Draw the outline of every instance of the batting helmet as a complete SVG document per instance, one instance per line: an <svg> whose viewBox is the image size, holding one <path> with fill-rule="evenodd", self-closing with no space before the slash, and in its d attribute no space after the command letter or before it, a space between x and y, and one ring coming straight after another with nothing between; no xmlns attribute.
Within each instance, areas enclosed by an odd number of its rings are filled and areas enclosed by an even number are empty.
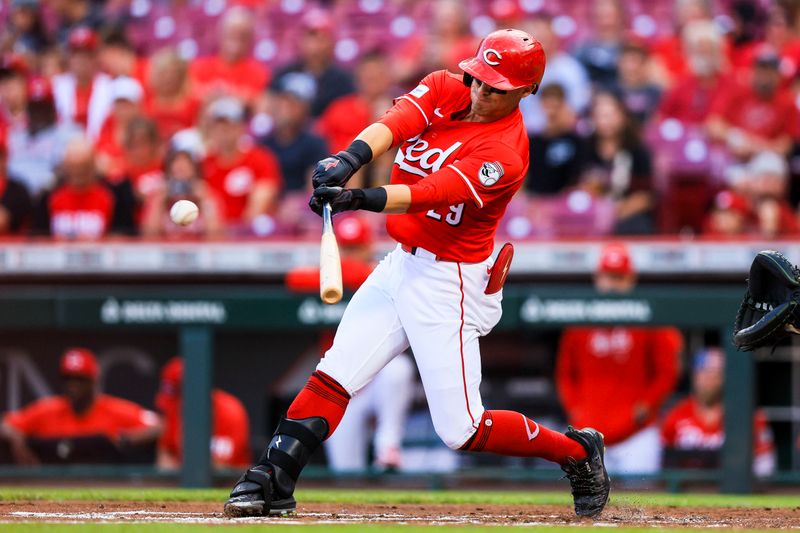
<svg viewBox="0 0 800 533"><path fill-rule="evenodd" d="M511 90L534 85L534 93L536 92L544 74L546 60L543 48L539 41L524 31L513 29L502 29L491 33L483 39L475 57L460 62L459 67L472 77L476 78L492 87L503 90Z"/></svg>

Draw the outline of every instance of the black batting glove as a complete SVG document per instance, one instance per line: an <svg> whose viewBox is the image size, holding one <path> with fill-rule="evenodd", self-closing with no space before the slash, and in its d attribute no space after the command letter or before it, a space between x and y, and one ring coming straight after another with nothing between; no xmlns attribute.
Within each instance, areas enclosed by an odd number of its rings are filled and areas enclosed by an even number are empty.
<svg viewBox="0 0 800 533"><path fill-rule="evenodd" d="M314 190L309 202L309 208L321 217L325 201L330 203L333 215L342 211L355 209L353 206L353 191L358 189L347 189L337 186L330 187L325 185L321 185Z"/></svg>
<svg viewBox="0 0 800 533"><path fill-rule="evenodd" d="M309 206L317 215L322 216L323 204L328 201L331 205L332 215L343 211L363 209L375 212L380 212L385 208L387 200L387 191L382 187L366 189L345 189L341 187L330 187L323 185L315 189L309 201Z"/></svg>
<svg viewBox="0 0 800 533"><path fill-rule="evenodd" d="M330 156L318 162L312 174L312 185L315 189L323 185L331 187L343 187L356 171L369 162L372 158L372 150L364 141L356 140L346 150Z"/></svg>

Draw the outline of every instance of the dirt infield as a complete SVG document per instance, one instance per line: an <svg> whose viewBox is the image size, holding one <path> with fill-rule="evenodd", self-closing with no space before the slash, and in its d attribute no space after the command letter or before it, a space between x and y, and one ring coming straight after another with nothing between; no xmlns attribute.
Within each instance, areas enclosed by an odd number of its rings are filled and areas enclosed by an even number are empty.
<svg viewBox="0 0 800 533"><path fill-rule="evenodd" d="M16 502L0 502L0 523L40 522L59 523L148 523L251 524L264 522L275 523L341 524L368 523L436 525L575 525L617 527L630 526L757 529L774 528L800 529L800 507L786 508L646 507L610 505L598 520L578 519L569 508L562 506L487 505L479 507L473 505L433 504L428 505L410 504L385 505L343 504L300 504L297 513L289 517L268 518L230 519L223 516L220 503L174 502L157 503L147 502L61 502L20 501Z"/></svg>

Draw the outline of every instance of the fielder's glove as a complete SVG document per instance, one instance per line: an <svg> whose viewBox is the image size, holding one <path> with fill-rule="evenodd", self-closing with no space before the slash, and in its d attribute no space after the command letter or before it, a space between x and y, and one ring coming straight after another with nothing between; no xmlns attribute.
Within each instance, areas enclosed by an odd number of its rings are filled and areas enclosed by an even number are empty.
<svg viewBox="0 0 800 533"><path fill-rule="evenodd" d="M765 346L773 346L782 338L792 333L800 333L800 270L789 262L785 256L775 251L768 250L758 253L751 265L747 291L737 314L734 327L734 342L739 349L748 351Z"/></svg>

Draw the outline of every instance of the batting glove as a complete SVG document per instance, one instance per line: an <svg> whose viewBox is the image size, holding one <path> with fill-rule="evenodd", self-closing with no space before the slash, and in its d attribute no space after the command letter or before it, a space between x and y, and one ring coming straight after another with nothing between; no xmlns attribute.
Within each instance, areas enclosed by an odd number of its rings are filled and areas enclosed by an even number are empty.
<svg viewBox="0 0 800 533"><path fill-rule="evenodd" d="M343 187L355 172L372 159L372 151L368 144L359 140L355 140L347 150L339 152L318 162L312 174L312 184L315 189L323 185L331 187Z"/></svg>
<svg viewBox="0 0 800 533"><path fill-rule="evenodd" d="M369 211L380 212L385 208L387 199L387 190L381 187L366 189L345 189L341 187L330 187L323 185L315 189L309 201L309 208L322 217L323 205L327 201L331 204L332 215L343 211L364 209Z"/></svg>

